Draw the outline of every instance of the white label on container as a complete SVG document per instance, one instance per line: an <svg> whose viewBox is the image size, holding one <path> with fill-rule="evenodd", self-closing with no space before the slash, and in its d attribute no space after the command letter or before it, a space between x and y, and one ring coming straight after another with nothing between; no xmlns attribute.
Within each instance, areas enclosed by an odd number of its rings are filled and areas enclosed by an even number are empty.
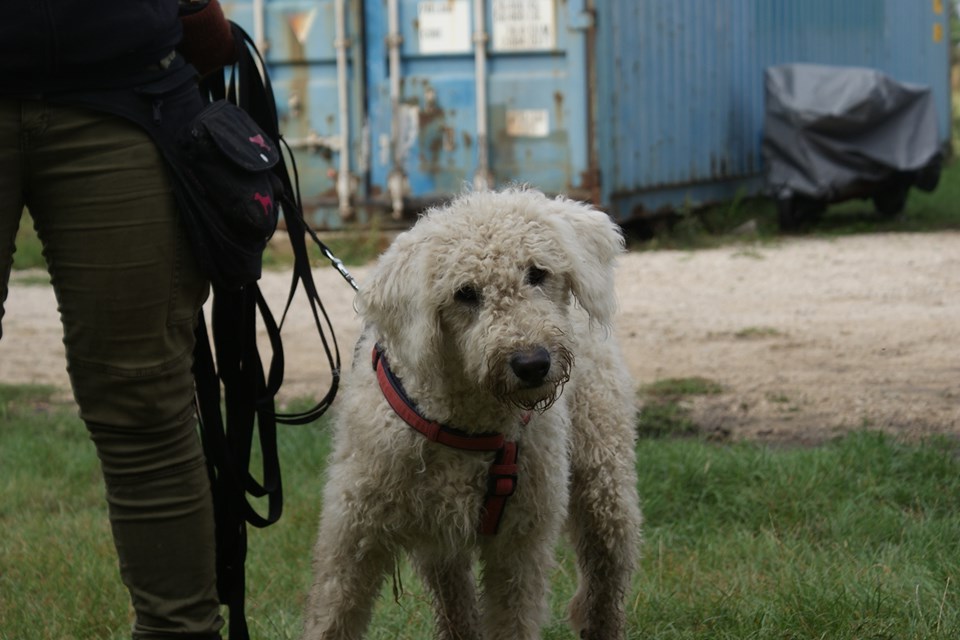
<svg viewBox="0 0 960 640"><path fill-rule="evenodd" d="M418 5L418 27L419 51L423 54L441 54L470 52L472 47L469 0L422 0Z"/></svg>
<svg viewBox="0 0 960 640"><path fill-rule="evenodd" d="M556 15L555 0L493 0L492 9L492 49L499 51L532 50L550 50L556 47Z"/></svg>
<svg viewBox="0 0 960 640"><path fill-rule="evenodd" d="M507 110L506 115L506 127L508 135L514 137L545 137L549 135L549 112L545 109L541 110L537 109L530 109L526 110Z"/></svg>

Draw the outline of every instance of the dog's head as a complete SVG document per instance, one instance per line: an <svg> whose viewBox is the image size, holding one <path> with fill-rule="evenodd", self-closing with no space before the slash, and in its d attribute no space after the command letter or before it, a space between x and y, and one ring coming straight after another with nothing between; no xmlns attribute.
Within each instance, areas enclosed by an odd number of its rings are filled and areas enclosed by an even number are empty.
<svg viewBox="0 0 960 640"><path fill-rule="evenodd" d="M475 192L460 197L445 207L428 211L411 230L401 234L381 258L369 282L361 288L357 309L375 325L393 360L413 371L431 370L462 393L488 390L495 398L529 409L544 410L555 400L569 375L576 349L576 336L570 321L571 295L594 324L609 325L616 309L613 285L614 260L623 249L623 239L618 227L602 212L565 198L549 199L538 191L519 188L496 192Z"/></svg>

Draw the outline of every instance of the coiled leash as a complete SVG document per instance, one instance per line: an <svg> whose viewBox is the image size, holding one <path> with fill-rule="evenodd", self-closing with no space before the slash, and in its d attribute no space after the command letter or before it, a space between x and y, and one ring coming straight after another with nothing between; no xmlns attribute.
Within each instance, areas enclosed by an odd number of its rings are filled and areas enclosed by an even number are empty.
<svg viewBox="0 0 960 640"><path fill-rule="evenodd" d="M231 22L238 55L227 87L222 72L211 75L200 85L211 101L227 99L248 113L277 147L286 149L287 161L282 159L271 169L282 186L279 199L294 257L292 280L282 318L277 324L255 280L234 290L214 286L210 338L202 312L197 326L194 370L198 413L213 498L216 523L218 593L222 604L229 608L229 640L249 640L245 611L245 562L247 551L247 524L260 528L273 524L281 517L283 505L282 481L277 446L277 424L300 425L315 421L331 406L339 386L341 361L334 330L313 280L305 236L309 237L354 290L358 286L347 270L304 220L297 172L290 149L280 135L276 105L264 62L247 32ZM331 372L331 386L314 407L298 413L276 413L274 400L283 380L284 361L281 334L283 323L300 286L306 295ZM268 337L272 353L269 368L265 372L256 339L258 315ZM262 460L261 481L249 470L255 432ZM266 499L266 515L261 515L251 503L251 499Z"/></svg>
<svg viewBox="0 0 960 640"><path fill-rule="evenodd" d="M197 412L212 494L216 526L217 586L221 603L229 608L229 640L250 640L244 609L247 524L260 528L275 523L282 514L283 499L276 424L300 425L315 421L329 408L338 390L341 365L335 334L313 279L305 237L309 237L355 291L358 283L304 220L297 172L291 151L281 137L274 96L265 65L250 36L236 24L226 21L216 1L197 0L185 3L204 29L224 30L212 38L204 33L182 52L145 71L137 87L68 92L59 97L63 102L108 112L136 123L150 135L166 159L185 230L200 268L212 283L212 312L209 330L202 311L195 331L194 370ZM281 322L275 320L257 284L267 235L251 238L242 234L231 236L231 225L242 219L232 208L210 208L215 196L231 196L233 189L198 178L196 162L182 152L181 127L200 115L196 110L225 113L233 110L237 121L259 128L268 141L240 136L240 141L271 146L269 169L277 186L273 193L281 207L270 207L274 228L281 209L294 255L293 275ZM276 413L274 399L282 383L284 366L281 332L284 319L301 284L307 298L331 373L330 387L314 407L298 413ZM268 336L272 353L266 372L257 345L258 320ZM262 462L261 481L249 471L255 433ZM242 147L224 144L225 137L213 141L241 155L223 159L243 163ZM260 515L249 500L266 498L266 515ZM195 80L198 68L206 77L200 87L203 101L197 99ZM202 53L217 50L204 64ZM230 130L220 122L219 135ZM229 87L224 72L230 71Z"/></svg>

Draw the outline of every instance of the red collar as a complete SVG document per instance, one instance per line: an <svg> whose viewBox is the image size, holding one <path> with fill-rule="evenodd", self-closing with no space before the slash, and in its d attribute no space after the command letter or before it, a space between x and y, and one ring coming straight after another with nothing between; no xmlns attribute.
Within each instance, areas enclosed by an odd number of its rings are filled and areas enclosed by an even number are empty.
<svg viewBox="0 0 960 640"><path fill-rule="evenodd" d="M411 427L429 440L455 449L485 452L497 452L489 471L488 486L479 532L484 535L494 535L497 531L507 499L515 490L517 482L517 462L518 446L516 442L506 440L502 433L470 434L423 417L414 403L407 395L400 381L390 370L383 348L377 343L372 352L372 364L385 399L398 416ZM524 415L523 423L529 422L529 415Z"/></svg>

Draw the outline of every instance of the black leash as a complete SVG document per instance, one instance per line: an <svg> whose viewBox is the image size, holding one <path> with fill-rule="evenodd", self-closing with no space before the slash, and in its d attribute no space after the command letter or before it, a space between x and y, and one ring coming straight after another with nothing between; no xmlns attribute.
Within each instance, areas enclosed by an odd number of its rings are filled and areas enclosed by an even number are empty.
<svg viewBox="0 0 960 640"><path fill-rule="evenodd" d="M292 154L280 135L274 95L261 57L248 33L231 23L239 54L228 85L219 72L203 82L201 89L211 101L225 97L245 110L279 147L282 142L293 170L293 180L283 160L273 169L283 186L281 207L294 257L293 277L281 321L277 324L256 282L232 291L213 286L210 333L202 312L197 326L194 370L198 413L214 504L216 524L218 593L222 603L229 608L230 640L249 640L245 611L245 563L247 551L247 524L260 528L271 525L281 517L283 506L282 482L277 445L277 424L301 425L317 420L331 405L339 387L341 360L332 324L323 305L313 278L305 239L307 235L354 289L358 286L343 265L303 219L298 177ZM332 375L329 389L313 408L298 413L276 413L274 400L283 380L284 362L281 336L282 324L301 284L307 298ZM269 338L272 352L268 369L264 369L256 338L258 317ZM259 481L249 469L255 436L263 459ZM266 499L266 515L261 515L251 503L251 499Z"/></svg>

